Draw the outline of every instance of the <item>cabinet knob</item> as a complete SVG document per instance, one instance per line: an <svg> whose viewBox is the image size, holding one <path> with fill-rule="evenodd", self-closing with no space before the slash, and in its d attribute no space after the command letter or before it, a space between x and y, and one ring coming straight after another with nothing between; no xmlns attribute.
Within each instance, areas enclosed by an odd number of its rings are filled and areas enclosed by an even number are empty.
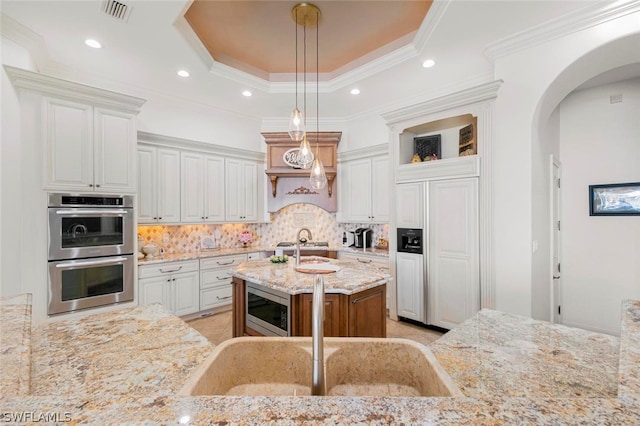
<svg viewBox="0 0 640 426"><path fill-rule="evenodd" d="M100 187L100 185L98 184L96 184L96 187Z"/></svg>
<svg viewBox="0 0 640 426"><path fill-rule="evenodd" d="M159 220L162 220L162 217L158 217Z"/></svg>
<svg viewBox="0 0 640 426"><path fill-rule="evenodd" d="M204 220L206 218L203 216L200 218Z"/></svg>
<svg viewBox="0 0 640 426"><path fill-rule="evenodd" d="M93 184L89 184L89 187L93 187Z"/></svg>

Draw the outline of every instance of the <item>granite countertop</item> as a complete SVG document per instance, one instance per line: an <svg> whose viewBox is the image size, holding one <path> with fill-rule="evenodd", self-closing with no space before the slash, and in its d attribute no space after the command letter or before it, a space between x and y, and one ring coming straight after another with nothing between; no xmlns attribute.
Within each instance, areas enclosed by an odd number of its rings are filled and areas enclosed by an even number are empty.
<svg viewBox="0 0 640 426"><path fill-rule="evenodd" d="M314 275L296 271L296 265L293 259L286 263L272 263L267 259L256 260L244 262L230 269L230 273L235 277L258 284L293 295L303 293L313 293L313 283ZM374 266L361 264L353 261L330 260L329 263L339 267L338 272L323 274L325 293L331 293L352 294L385 284L393 278L388 273Z"/></svg>
<svg viewBox="0 0 640 426"><path fill-rule="evenodd" d="M41 326L33 330L32 392L28 395L4 394L0 402L0 419L30 422L47 416L80 424L283 424L435 424L444 425L511 424L526 425L587 424L640 425L640 301L625 301L623 308L622 333L619 341L615 338L492 311L484 310L436 342L432 348L442 364L467 396L463 398L398 397L187 397L176 393L189 374L213 348L202 336L158 305L134 308L96 315L79 320ZM31 307L2 310L2 323L21 323ZM5 354L25 340L3 338L1 354Z"/></svg>
<svg viewBox="0 0 640 426"><path fill-rule="evenodd" d="M251 246L247 247L231 247L193 252L173 253L169 253L151 258L142 258L137 260L139 265L164 263L170 262L233 255L269 251L274 251L276 248L272 246ZM335 247L331 246L327 248L321 247L301 247L301 252L322 250L343 252L347 253L367 255L379 257L389 257L388 250L372 248L365 249L352 247L342 247L344 246ZM287 250L296 249L290 247Z"/></svg>

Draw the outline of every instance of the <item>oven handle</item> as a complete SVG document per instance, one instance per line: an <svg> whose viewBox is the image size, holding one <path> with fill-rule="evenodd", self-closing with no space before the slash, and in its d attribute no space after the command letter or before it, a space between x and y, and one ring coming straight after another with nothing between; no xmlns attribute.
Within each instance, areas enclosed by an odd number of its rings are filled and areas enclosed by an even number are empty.
<svg viewBox="0 0 640 426"><path fill-rule="evenodd" d="M95 215L121 215L129 213L129 211L124 209L69 209L67 210L56 210L56 214L61 215L76 215L80 214Z"/></svg>
<svg viewBox="0 0 640 426"><path fill-rule="evenodd" d="M81 267L107 264L118 263L129 260L125 257L120 256L112 259L100 260L89 260L83 261L81 260L56 264L56 268Z"/></svg>

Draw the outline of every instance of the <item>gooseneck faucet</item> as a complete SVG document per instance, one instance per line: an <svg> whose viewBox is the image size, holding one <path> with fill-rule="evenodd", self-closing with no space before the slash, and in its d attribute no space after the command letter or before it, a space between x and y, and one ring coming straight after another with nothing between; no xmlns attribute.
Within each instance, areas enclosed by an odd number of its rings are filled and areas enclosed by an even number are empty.
<svg viewBox="0 0 640 426"><path fill-rule="evenodd" d="M312 350L313 354L312 377L312 395L325 395L325 391L323 342L324 302L324 283L323 276L315 273L314 277L312 307Z"/></svg>
<svg viewBox="0 0 640 426"><path fill-rule="evenodd" d="M308 240L306 237L303 242L305 242L309 240L313 240L311 232L308 228L304 227L298 230L296 237L296 265L299 265L300 261L300 243L302 240L301 235L302 231L306 231L307 232Z"/></svg>

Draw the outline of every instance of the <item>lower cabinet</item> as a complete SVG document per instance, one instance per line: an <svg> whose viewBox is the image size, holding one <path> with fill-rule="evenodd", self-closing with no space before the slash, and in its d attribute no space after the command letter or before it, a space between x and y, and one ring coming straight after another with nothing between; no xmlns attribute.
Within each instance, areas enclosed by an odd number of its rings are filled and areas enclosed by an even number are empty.
<svg viewBox="0 0 640 426"><path fill-rule="evenodd" d="M338 258L341 260L352 261L359 263L366 264L383 271L387 273L390 271L389 258L384 256L365 254L355 253L351 252L339 251L338 254ZM390 301L388 292L387 291L386 306L388 310Z"/></svg>
<svg viewBox="0 0 640 426"><path fill-rule="evenodd" d="M323 329L325 337L386 337L386 284L351 295L335 294L325 294L325 307ZM292 312L297 321L292 325L292 331L295 336L312 336L312 306L313 294L305 293L293 297Z"/></svg>
<svg viewBox="0 0 640 426"><path fill-rule="evenodd" d="M155 303L160 303L177 316L181 316L197 312L199 308L199 291L198 260L193 260L139 266L139 304L144 305Z"/></svg>
<svg viewBox="0 0 640 426"><path fill-rule="evenodd" d="M199 310L201 311L229 306L230 308L232 301L232 277L228 269L248 259L246 254L234 255L206 258L200 259L200 299Z"/></svg>

